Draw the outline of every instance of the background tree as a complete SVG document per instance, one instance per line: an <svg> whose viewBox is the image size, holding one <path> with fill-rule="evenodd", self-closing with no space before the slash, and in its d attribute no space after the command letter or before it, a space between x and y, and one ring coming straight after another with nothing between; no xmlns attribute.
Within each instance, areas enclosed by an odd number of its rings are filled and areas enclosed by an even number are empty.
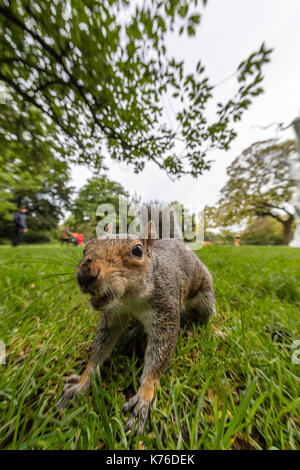
<svg viewBox="0 0 300 470"><path fill-rule="evenodd" d="M245 150L240 157L236 158L227 170L229 179L221 191L221 197L215 208L206 208L207 219L212 221L214 227L225 227L248 222L254 217L259 216L263 217L268 216L276 220L281 224L283 231L283 244L288 244L291 238L294 216L293 207L291 203L295 184L291 181L290 172L290 162L295 158L296 145L294 141L280 142L274 139L255 143Z"/></svg>
<svg viewBox="0 0 300 470"><path fill-rule="evenodd" d="M96 226L102 217L96 216L96 212L99 205L104 204L109 204L113 205L116 211L117 221L117 230L119 227L119 196L125 199L129 199L129 193L124 189L122 185L109 179L106 175L96 176L88 180L87 182L80 190L72 205L72 216L65 223L70 226L72 231L78 231L83 233L87 240L96 236Z"/></svg>
<svg viewBox="0 0 300 470"><path fill-rule="evenodd" d="M13 100L8 100L7 104L2 104L0 110L0 238L11 238L13 226L12 220L14 211L21 205L25 205L28 210L27 218L29 230L26 238L32 241L49 238L49 231L56 227L59 221L70 207L72 188L68 185L69 177L69 170L62 154L63 150L55 141L55 132L53 132L53 125L45 120L39 110L35 106L25 104L20 114L15 112Z"/></svg>
<svg viewBox="0 0 300 470"><path fill-rule="evenodd" d="M250 245L279 245L283 243L283 239L282 226L280 222L273 218L269 216L262 217L257 217L250 221L246 228L241 234L241 244Z"/></svg>
<svg viewBox="0 0 300 470"><path fill-rule="evenodd" d="M231 230L226 227L220 224L220 215L217 207L212 207L206 206L204 209L204 241L209 241L218 244L233 245L234 241L235 233Z"/></svg>
<svg viewBox="0 0 300 470"><path fill-rule="evenodd" d="M239 65L237 72L237 90L233 98L217 105L215 118L208 122L206 109L213 96L213 89L200 60L192 74L186 74L183 63L168 55L166 41L169 33L194 35L200 21L199 4L198 0L147 1L137 2L134 9L128 0L89 0L84 2L63 0L54 2L31 0L5 0L0 6L0 78L9 88L14 101L14 110L19 115L25 102L35 106L53 126L57 142L68 150L63 156L77 163L92 163L99 169L103 164L103 156L107 150L111 158L133 164L136 172L142 170L147 160L155 162L159 167L174 175L191 174L195 177L211 166L206 156L208 149L219 148L227 150L235 136L234 123L241 119L243 112L250 106L252 98L262 93L262 67L269 59L271 50L267 49L264 44ZM172 94L179 106L176 115L179 130L170 129L163 119L162 96L167 93ZM181 141L184 151L179 155L175 147L176 138Z"/></svg>

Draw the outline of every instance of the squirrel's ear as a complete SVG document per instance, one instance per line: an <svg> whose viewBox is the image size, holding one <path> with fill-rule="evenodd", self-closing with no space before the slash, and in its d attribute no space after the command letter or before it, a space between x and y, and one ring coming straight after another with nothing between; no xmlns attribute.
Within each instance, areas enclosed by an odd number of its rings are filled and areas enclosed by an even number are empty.
<svg viewBox="0 0 300 470"><path fill-rule="evenodd" d="M147 224L146 226L141 233L140 239L144 241L148 249L149 247L150 251L155 241L158 237L157 238L157 234L154 223L151 219Z"/></svg>
<svg viewBox="0 0 300 470"><path fill-rule="evenodd" d="M105 232L109 234L112 234L113 229L113 225L111 222L107 224L105 228Z"/></svg>

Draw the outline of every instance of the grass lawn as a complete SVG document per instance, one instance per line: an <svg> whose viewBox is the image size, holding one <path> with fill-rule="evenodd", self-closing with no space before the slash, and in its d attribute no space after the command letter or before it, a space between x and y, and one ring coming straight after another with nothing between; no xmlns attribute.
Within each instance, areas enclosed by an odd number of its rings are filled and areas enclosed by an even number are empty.
<svg viewBox="0 0 300 470"><path fill-rule="evenodd" d="M0 340L5 341L7 354L6 364L0 366L0 447L8 449L273 449L300 449L300 409L299 386L300 365L293 364L292 355L297 356L292 342L300 339L300 250L286 247L206 247L198 253L213 274L217 301L217 315L213 322L226 336L225 340L213 333L212 329L198 326L181 332L172 361L161 381L156 408L152 413L144 435L133 438L122 430L127 417L120 411L124 402L138 387L138 378L142 368L143 346L140 335L125 336L102 369L101 376L94 381L92 390L61 413L54 408L65 377L73 373L81 373L86 363L99 314L89 307L87 298L80 293L72 275L50 277L57 273L72 273L82 249L43 245L44 246L0 247L1 269Z"/></svg>

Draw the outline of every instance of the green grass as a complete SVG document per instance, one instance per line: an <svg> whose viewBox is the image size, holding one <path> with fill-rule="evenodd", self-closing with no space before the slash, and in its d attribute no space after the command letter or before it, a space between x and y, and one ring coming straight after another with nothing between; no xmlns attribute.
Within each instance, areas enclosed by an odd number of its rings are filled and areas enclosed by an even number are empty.
<svg viewBox="0 0 300 470"><path fill-rule="evenodd" d="M88 301L78 290L75 281L65 282L73 277L66 276L42 278L53 274L73 271L80 249L45 246L0 247L1 276L0 339L6 343L7 363L0 366L0 442L2 448L11 449L290 449L300 449L300 417L299 378L300 366L292 363L293 341L300 339L299 317L300 297L300 250L286 247L206 247L198 253L214 275L217 303L217 315L213 322L228 337L224 341L209 328L196 326L181 332L172 361L161 381L156 410L152 410L145 434L133 439L122 430L126 418L121 411L123 403L137 388L142 366L142 347L140 336L125 337L102 368L102 372L89 393L61 413L56 411L55 405L65 377L72 373L82 372L86 363L98 316L88 305Z"/></svg>

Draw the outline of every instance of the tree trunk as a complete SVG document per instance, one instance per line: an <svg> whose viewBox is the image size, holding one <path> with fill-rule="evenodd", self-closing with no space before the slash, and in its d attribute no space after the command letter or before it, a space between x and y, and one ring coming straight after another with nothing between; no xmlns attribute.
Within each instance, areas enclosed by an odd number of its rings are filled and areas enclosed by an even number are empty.
<svg viewBox="0 0 300 470"><path fill-rule="evenodd" d="M286 221L282 222L283 224L283 245L289 245L290 241L291 241L292 231L292 225L294 218L294 216L290 216Z"/></svg>

